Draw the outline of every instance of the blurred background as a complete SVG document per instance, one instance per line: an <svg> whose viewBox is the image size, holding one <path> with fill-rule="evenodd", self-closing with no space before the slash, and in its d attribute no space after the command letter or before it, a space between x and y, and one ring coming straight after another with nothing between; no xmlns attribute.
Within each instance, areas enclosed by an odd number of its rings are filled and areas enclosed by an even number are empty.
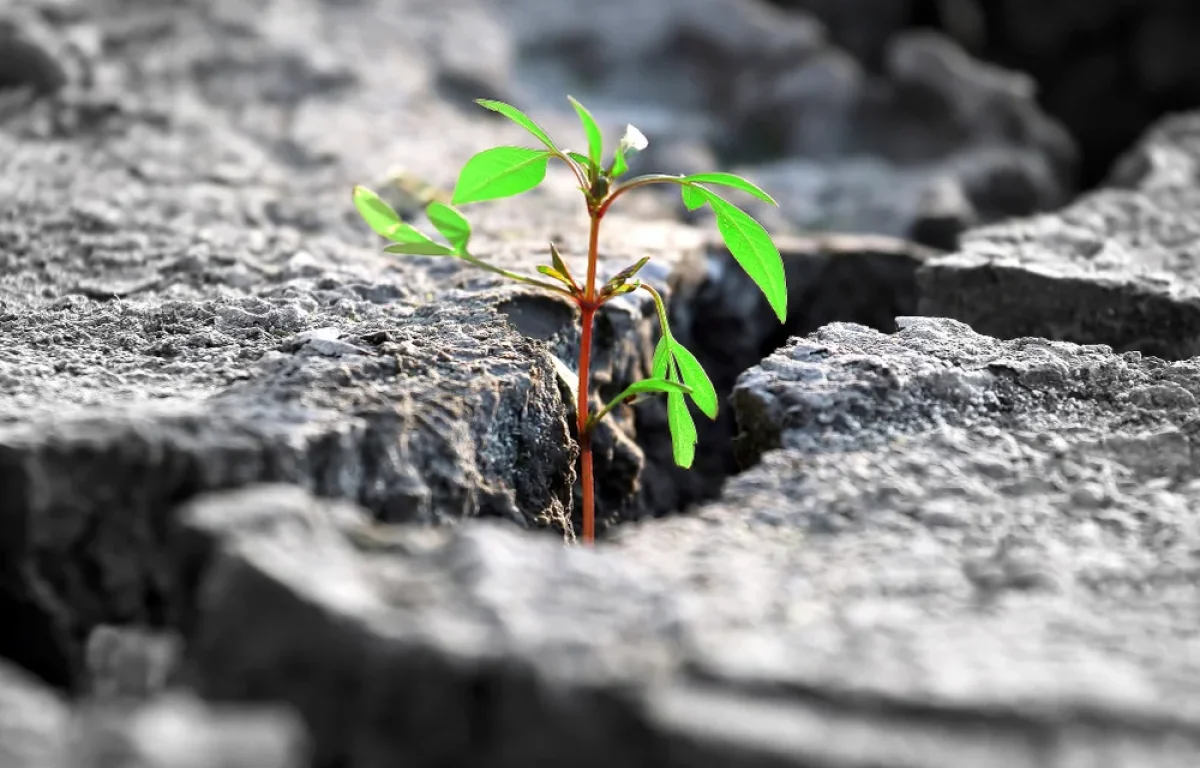
<svg viewBox="0 0 1200 768"><path fill-rule="evenodd" d="M479 146L477 140L446 147L460 131L438 107L453 104L463 124L484 121L470 100L484 95L517 103L530 112L573 118L564 94L580 97L617 135L631 121L652 139L639 168L680 172L718 167L741 170L776 193L782 208L756 211L773 231L852 231L908 237L936 248L952 248L962 228L1054 207L1103 182L1114 162L1158 116L1200 105L1200 5L1190 0L253 0L7 0L0 4L0 95L27 84L48 92L68 83L123 102L169 92L170 104L155 107L179 117L190 91L281 151L272 159L303 173L340 160L356 175L364 155L387 162L424 153L441 156L421 169L428 177ZM440 135L425 132L430 121L440 121ZM388 125L373 132L363 121Z"/></svg>
<svg viewBox="0 0 1200 768"><path fill-rule="evenodd" d="M627 118L651 136L651 148L637 168L680 172L734 168L768 187L782 203L780 210L756 209L773 231L852 231L908 237L930 246L953 249L957 233L965 227L1061 206L1073 196L1102 182L1114 162L1158 116L1200 104L1200 5L1184 0L543 0L496 0L483 6L497 25L498 38L461 55L477 60L485 47L493 58L483 83L470 77L444 77L446 91L465 99L481 91L540 110L564 110L563 93L574 94L617 131Z"/></svg>

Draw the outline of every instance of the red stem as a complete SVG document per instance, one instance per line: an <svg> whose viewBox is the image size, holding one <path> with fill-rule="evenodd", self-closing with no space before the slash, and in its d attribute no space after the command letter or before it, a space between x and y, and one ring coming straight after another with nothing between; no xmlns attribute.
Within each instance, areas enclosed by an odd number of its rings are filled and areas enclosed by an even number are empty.
<svg viewBox="0 0 1200 768"><path fill-rule="evenodd" d="M603 213L593 211L591 217L587 275L584 297L579 303L581 311L581 337L579 359L577 404L578 426L582 471L583 529L583 542L589 546L594 543L595 528L593 463L590 434L588 427L590 364L594 315L598 307L595 298L595 279L597 270L599 226Z"/></svg>
<svg viewBox="0 0 1200 768"><path fill-rule="evenodd" d="M588 406L591 343L594 308L584 307L581 313L582 335L579 361L578 416L578 428L582 469L583 531L583 540L585 544L593 544L595 534L593 462L591 446L591 436L588 428L589 404Z"/></svg>

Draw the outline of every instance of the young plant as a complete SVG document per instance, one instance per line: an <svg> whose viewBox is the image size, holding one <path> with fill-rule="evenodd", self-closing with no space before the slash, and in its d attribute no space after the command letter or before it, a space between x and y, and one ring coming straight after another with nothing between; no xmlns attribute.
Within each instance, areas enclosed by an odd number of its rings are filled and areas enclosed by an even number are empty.
<svg viewBox="0 0 1200 768"><path fill-rule="evenodd" d="M594 542L594 486L591 432L614 407L653 395L665 395L675 463L690 469L698 437L687 399L712 420L718 415L718 395L696 357L673 337L661 294L635 277L650 258L646 256L597 286L598 246L601 221L614 202L629 191L654 184L678 184L685 206L692 211L709 204L728 250L762 291L781 322L786 318L787 296L782 258L767 232L755 219L713 190L730 187L775 205L773 198L753 183L733 174L719 172L684 175L647 174L619 181L628 172L628 157L647 146L647 139L630 124L605 165L602 133L594 117L575 99L568 97L582 124L587 143L585 153L561 148L540 125L515 107L495 100L477 100L478 105L503 115L529 132L541 147L500 146L479 152L462 167L450 202L432 201L425 209L428 220L447 241L444 245L407 223L375 193L361 186L354 187L353 200L360 215L375 232L392 242L386 253L457 257L474 266L535 287L566 296L580 309L581 334L575 400L581 463L584 543ZM468 250L472 230L467 218L454 206L514 196L536 188L545 178L550 160L560 160L576 178L590 218L586 276L576 281L553 242L549 246L550 263L536 268L545 279L519 274L486 263ZM597 311L611 298L643 289L654 299L662 333L654 354L651 377L633 383L593 414L589 408L589 385L593 322Z"/></svg>

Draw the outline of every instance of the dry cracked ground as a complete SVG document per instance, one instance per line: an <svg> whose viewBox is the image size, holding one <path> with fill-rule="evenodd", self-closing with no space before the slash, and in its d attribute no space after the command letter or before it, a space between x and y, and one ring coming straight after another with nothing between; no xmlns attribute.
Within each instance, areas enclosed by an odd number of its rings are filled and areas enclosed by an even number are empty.
<svg viewBox="0 0 1200 768"><path fill-rule="evenodd" d="M744 0L546 0L12 0L0 10L0 759L2 768L328 768L585 766L635 768L1138 768L1200 765L1200 477L1192 451L1200 435L1200 114L1165 119L1119 160L1102 188L1072 201L1075 148L1065 131L1036 108L1028 78L979 63L933 32L895 34L880 66L863 66L811 17ZM711 223L650 192L605 221L602 271L653 255L647 275L667 293L675 330L704 360L724 398L719 420L703 424L697 470L673 469L661 402L622 407L598 438L602 541L594 550L568 545L578 510L568 376L579 343L572 307L441 259L385 255L349 205L350 185L366 181L402 203L394 166L446 187L472 152L523 136L469 104L476 95L517 100L557 134L578 131L564 93L581 95L613 133L631 119L651 137L643 162L665 172L735 167L778 193L780 208L761 212L777 234L789 273L790 321L782 327L715 239ZM576 266L585 250L578 194L557 174L530 196L471 210L479 251L508 268L533 269L553 239ZM633 300L611 303L597 322L597 386L608 395L646 374L657 334L653 308Z"/></svg>

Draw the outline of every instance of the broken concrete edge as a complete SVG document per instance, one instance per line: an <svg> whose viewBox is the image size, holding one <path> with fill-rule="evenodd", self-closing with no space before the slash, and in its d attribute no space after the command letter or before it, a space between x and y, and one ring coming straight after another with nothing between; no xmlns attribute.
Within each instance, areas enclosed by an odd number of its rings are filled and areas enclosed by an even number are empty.
<svg viewBox="0 0 1200 768"><path fill-rule="evenodd" d="M411 530L390 542L363 543L357 530L367 517L353 505L319 499L294 486L274 484L205 495L181 506L171 547L180 566L180 600L185 603L183 675L206 700L290 703L302 712L315 745L314 765L382 765L413 760L415 764L542 764L578 750L582 765L603 765L589 758L608 745L625 744L631 758L646 738L621 701L628 695L596 669L591 684L581 679L579 687L537 668L542 662L512 653L504 617L482 613L405 616L404 604L422 595L388 591L387 563L403 551L411 558L433 553L452 568L471 570L472 538L517 535L505 526L481 520L455 530ZM546 553L562 545L530 538L521 543ZM567 550L594 559L594 552Z"/></svg>
<svg viewBox="0 0 1200 768"><path fill-rule="evenodd" d="M696 503L715 498L726 478L753 466L757 454L737 450L738 433L746 431L737 419L754 416L748 410L744 415L734 396L737 379L791 339L803 337L834 321L856 322L888 333L895 329L894 317L918 313L916 272L940 252L906 240L883 236L816 233L809 235L786 235L773 238L784 262L789 297L787 321L781 324L760 292L715 234L709 238L705 255L679 267L673 286L677 297L673 330L708 370L723 404L716 423L700 422L701 444L712 448L698 453L696 476L702 481L693 498Z"/></svg>
<svg viewBox="0 0 1200 768"><path fill-rule="evenodd" d="M173 506L195 495L262 482L291 482L323 497L348 499L367 506L380 522L447 522L444 508L434 520L406 511L401 502L418 505L431 494L422 490L442 476L473 488L429 502L434 508L475 498L481 509L527 528L549 528L567 537L574 528L564 512L578 508L571 396L567 374L578 341L574 309L559 300L517 286L447 294L440 302L403 311L403 325L383 314L358 323L336 323L320 316L278 338L268 336L252 369L232 368L233 382L214 396L195 397L186 379L172 385L184 396L129 403L118 399L83 409L44 409L0 427L0 471L14 512L2 518L9 562L31 565L8 580L14 614L29 615L25 637L45 636L26 647L0 646L8 656L64 690L79 687L90 633L99 625L113 622L169 626L176 620L164 603L165 582L162 543ZM421 348L459 314L468 330L464 359L479 360L490 340L501 347L505 376L524 377L537 391L481 391L474 408L493 421L505 399L516 420L542 419L526 440L543 455L558 434L563 452L540 470L529 451L511 461L513 473L540 471L543 481L521 483L487 453L487 435L471 437L462 445L469 472L460 478L434 467L411 467L413 478L387 463L418 400L435 409L447 397L461 399L473 392L472 375L455 363L447 348ZM645 406L619 409L595 434L600 505L605 523L675 510L687 496L673 490L678 476L652 467L673 467L665 419L654 420ZM606 306L597 320L596 397L646 375L659 328L651 301L623 300ZM431 430L427 452L454 453L452 429ZM676 270L647 268L647 275L671 301ZM62 322L80 323L96 307L87 301L64 304ZM258 317L217 302L209 316ZM422 393L410 387L431 364L439 368ZM267 302L262 309L268 318L285 311Z"/></svg>
<svg viewBox="0 0 1200 768"><path fill-rule="evenodd" d="M593 595L615 587L603 577L632 566L619 551L564 549L491 522L477 521L454 529L409 531L373 555L347 543L338 530L365 516L350 505L321 500L291 486L265 485L196 498L180 509L178 534L172 545L181 562L197 563L185 663L201 696L218 701L290 703L302 712L316 746L315 765L383 765L402 757L415 763L526 765L570 759L577 765L698 766L723 756L737 765L792 765L805 759L840 759L865 766L886 746L911 754L914 765L936 765L968 753L988 758L1000 738L1008 765L1038 765L1045 740L1060 740L1073 751L1092 743L1098 755L1122 745L1151 754L1168 739L1194 750L1194 719L1155 706L1138 715L1102 696L1050 701L1021 700L964 707L957 686L916 698L882 693L867 681L855 686L802 671L792 680L771 662L800 651L777 638L722 648L712 657L686 646L661 657L649 646L634 649L653 658L632 668L595 664L586 654L563 653L561 626L547 638L499 605L479 603L493 577L505 582L505 562L540 563L562 580L591 574ZM886 735L872 748L851 736L864 731ZM388 573L406 568L419 580L394 583ZM462 593L435 595L447 577ZM534 579L541 567L521 567L521 573ZM547 643L545 653L531 652L528 643ZM429 609L444 599L443 611Z"/></svg>
<svg viewBox="0 0 1200 768"><path fill-rule="evenodd" d="M1197 158L1200 154L1200 117L1192 113L1170 117L1153 126L1114 166L1105 185L1055 211L976 228L964 234L957 251L931 260L916 273L920 294L919 314L955 318L990 336L1009 339L1034 335L1086 344L1104 343L1119 351L1134 350L1176 361L1200 355L1200 296L1194 288L1194 265L1185 244L1198 236L1193 213L1200 201L1196 185Z"/></svg>
<svg viewBox="0 0 1200 768"><path fill-rule="evenodd" d="M918 434L938 425L998 423L1005 409L1062 410L1062 418L1115 417L1099 404L1116 397L1109 409L1150 404L1165 398L1149 394L1156 385L1180 391L1164 403L1194 404L1196 399L1178 384L1196 378L1189 370L1136 352L1120 354L1105 344L1081 345L1029 336L1008 340L981 334L957 319L923 316L896 317L897 331L889 335L859 324L832 323L805 337L798 337L740 376L733 393L741 428L736 445L744 461L753 463L772 450L791 445L814 451L875 449L903 436Z"/></svg>

